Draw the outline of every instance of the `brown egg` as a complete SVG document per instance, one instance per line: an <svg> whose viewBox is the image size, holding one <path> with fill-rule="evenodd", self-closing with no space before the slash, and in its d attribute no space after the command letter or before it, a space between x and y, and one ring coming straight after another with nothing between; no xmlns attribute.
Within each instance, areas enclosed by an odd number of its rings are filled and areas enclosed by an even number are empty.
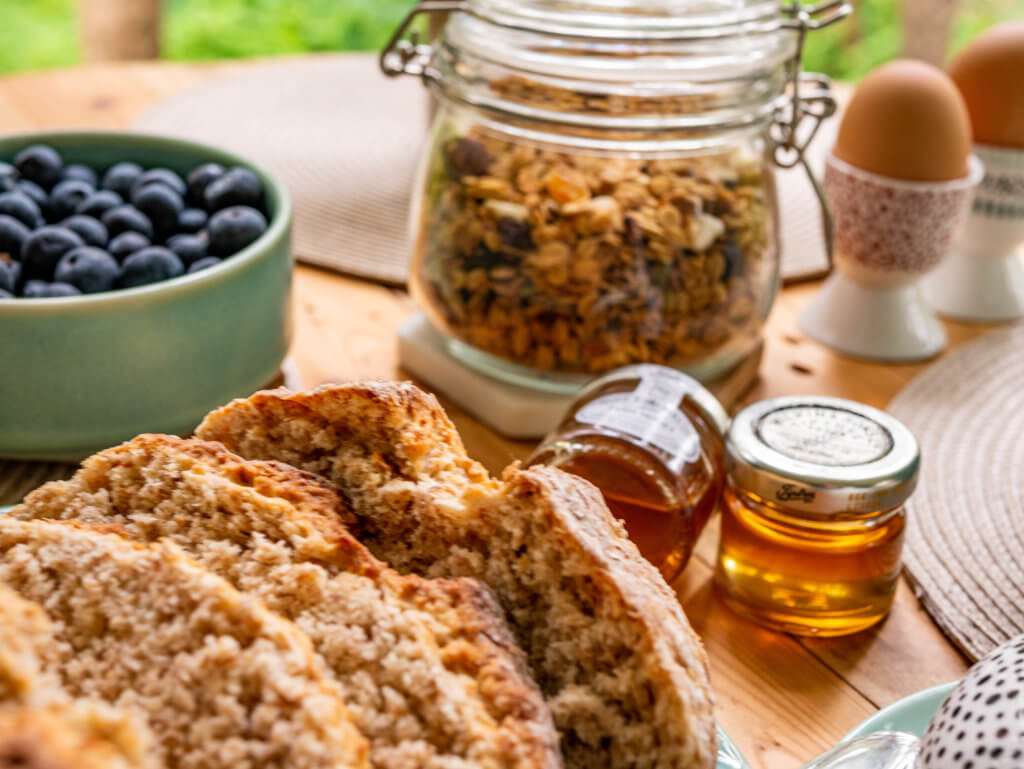
<svg viewBox="0 0 1024 769"><path fill-rule="evenodd" d="M884 176L905 180L924 181L946 181L966 177L971 147L970 123L964 100L950 78L939 69L923 62L911 60L896 60L874 70L860 83L842 117L834 150L838 158L860 169Z"/></svg>
<svg viewBox="0 0 1024 769"><path fill-rule="evenodd" d="M1024 22L1008 22L994 26L971 42L954 60L950 68L950 74L965 99L972 124L975 141L992 146L1024 148Z"/></svg>

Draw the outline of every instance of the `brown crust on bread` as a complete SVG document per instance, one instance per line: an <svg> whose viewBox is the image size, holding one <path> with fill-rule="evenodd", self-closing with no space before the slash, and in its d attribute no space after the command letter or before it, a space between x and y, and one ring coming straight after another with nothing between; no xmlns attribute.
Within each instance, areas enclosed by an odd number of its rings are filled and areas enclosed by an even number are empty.
<svg viewBox="0 0 1024 769"><path fill-rule="evenodd" d="M211 412L196 431L201 437L220 441L246 458L279 460L326 477L338 486L358 520L357 536L380 558L403 572L479 577L494 589L554 713L567 766L583 768L599 763L614 769L645 767L691 769L712 767L716 759L716 734L706 656L669 587L633 546L595 488L583 480L552 469L510 470L497 482L466 455L461 441L435 399L407 383L365 383L322 387L310 393L264 392Z"/></svg>
<svg viewBox="0 0 1024 769"><path fill-rule="evenodd" d="M350 704L360 729L371 741L371 759L375 766L479 766L524 769L557 769L561 764L551 717L489 589L470 579L429 579L396 573L377 559L353 536L348 526L354 519L336 487L317 476L274 461L245 461L218 443L158 435L144 435L88 458L72 480L48 484L30 495L11 515L24 519L71 518L116 528L130 538L148 543L166 537L237 588L252 593L311 635Z"/></svg>

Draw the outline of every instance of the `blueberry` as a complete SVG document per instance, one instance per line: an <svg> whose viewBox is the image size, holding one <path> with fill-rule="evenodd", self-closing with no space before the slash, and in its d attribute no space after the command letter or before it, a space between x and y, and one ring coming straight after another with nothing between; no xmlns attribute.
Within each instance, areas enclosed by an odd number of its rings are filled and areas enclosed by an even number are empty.
<svg viewBox="0 0 1024 769"><path fill-rule="evenodd" d="M110 167L104 175L101 184L102 189L113 191L120 195L123 200L130 197L132 187L143 173L143 167L133 162L119 162Z"/></svg>
<svg viewBox="0 0 1024 769"><path fill-rule="evenodd" d="M231 169L209 184L205 189L204 200L206 209L212 213L233 206L248 206L258 209L263 209L263 186L257 175L247 168L236 167Z"/></svg>
<svg viewBox="0 0 1024 769"><path fill-rule="evenodd" d="M98 185L98 177L96 172L91 168L82 164L71 164L64 167L60 175L60 180L73 180L82 181L88 184L95 189Z"/></svg>
<svg viewBox="0 0 1024 769"><path fill-rule="evenodd" d="M15 298L13 294L2 289L0 289L0 299L11 299Z"/></svg>
<svg viewBox="0 0 1024 769"><path fill-rule="evenodd" d="M161 184L175 191L180 197L184 197L186 193L186 185L179 175L167 168L154 168L143 173L134 183L131 190L132 196L143 187L155 184Z"/></svg>
<svg viewBox="0 0 1024 769"><path fill-rule="evenodd" d="M0 193L11 191L16 188L17 176L17 170L10 164L0 160Z"/></svg>
<svg viewBox="0 0 1024 769"><path fill-rule="evenodd" d="M121 263L130 255L151 245L151 241L146 237L138 232L130 231L125 231L113 238L109 243L107 247L108 252L116 259Z"/></svg>
<svg viewBox="0 0 1024 769"><path fill-rule="evenodd" d="M208 163L197 167L190 172L187 177L187 189L186 200L190 206L204 206L204 194L207 187L210 183L224 175L226 169L218 163Z"/></svg>
<svg viewBox="0 0 1024 769"><path fill-rule="evenodd" d="M30 228L18 219L5 214L0 214L0 255L7 254L14 259L20 258L21 250L24 242L31 232Z"/></svg>
<svg viewBox="0 0 1024 769"><path fill-rule="evenodd" d="M7 292L14 293L16 282L16 276L12 265L17 263L10 263L0 258L0 290Z"/></svg>
<svg viewBox="0 0 1024 769"><path fill-rule="evenodd" d="M196 208L185 208L180 213L178 219L178 231L185 233L196 233L203 229L206 225L208 220L208 215L204 210Z"/></svg>
<svg viewBox="0 0 1024 769"><path fill-rule="evenodd" d="M192 263L187 270L187 274L192 274L214 266L222 262L224 260L214 257L206 257Z"/></svg>
<svg viewBox="0 0 1024 769"><path fill-rule="evenodd" d="M234 206L218 212L211 217L209 224L209 250L212 255L221 256L228 256L237 252L258 239L267 230L267 222L263 215L255 209L245 206Z"/></svg>
<svg viewBox="0 0 1024 769"><path fill-rule="evenodd" d="M27 147L17 154L14 159L14 164L22 178L35 182L45 189L49 189L59 181L63 164L60 156L53 148L40 144Z"/></svg>
<svg viewBox="0 0 1024 769"><path fill-rule="evenodd" d="M150 183L134 187L131 201L133 205L150 219L155 232L165 236L177 230L179 213L184 209L184 204L180 195L162 183Z"/></svg>
<svg viewBox="0 0 1024 769"><path fill-rule="evenodd" d="M100 221L92 217L80 214L76 214L62 221L60 225L73 231L81 237L88 246L102 247L106 246L109 240L106 228Z"/></svg>
<svg viewBox="0 0 1024 769"><path fill-rule="evenodd" d="M49 204L49 197L46 191L36 183L28 180L22 179L17 182L16 189L20 191L33 200L44 214Z"/></svg>
<svg viewBox="0 0 1024 769"><path fill-rule="evenodd" d="M86 182L72 179L59 182L52 190L49 197L49 206L48 215L51 221L59 221L73 214L78 207L94 193L94 188Z"/></svg>
<svg viewBox="0 0 1024 769"><path fill-rule="evenodd" d="M56 267L54 275L55 281L70 284L83 293L95 293L112 290L116 286L121 270L120 265L111 255L102 249L86 246L71 250L64 255Z"/></svg>
<svg viewBox="0 0 1024 769"><path fill-rule="evenodd" d="M51 283L39 280L31 280L26 283L23 293L24 298L44 298L78 296L82 293L76 288L70 284L57 282Z"/></svg>
<svg viewBox="0 0 1024 769"><path fill-rule="evenodd" d="M165 280L179 276L184 273L184 267L178 257L169 249L157 246L152 246L143 249L129 256L122 265L122 272L121 285L126 288L145 285Z"/></svg>
<svg viewBox="0 0 1024 769"><path fill-rule="evenodd" d="M133 206L125 204L109 210L104 213L101 220L107 229L109 237L114 237L126 231L134 231L143 234L146 238L151 240L153 236L153 227L148 217Z"/></svg>
<svg viewBox="0 0 1024 769"><path fill-rule="evenodd" d="M22 249L21 258L23 273L21 277L25 281L40 280L47 281L51 280L56 266L65 253L75 248L85 245L83 240L74 232L64 227L49 225L36 230L25 239Z"/></svg>
<svg viewBox="0 0 1024 769"><path fill-rule="evenodd" d="M93 217L99 219L107 211L123 204L123 199L115 192L108 190L100 190L92 194L75 209L75 213Z"/></svg>
<svg viewBox="0 0 1024 769"><path fill-rule="evenodd" d="M20 191L17 190L0 194L0 214L5 214L19 220L29 227L34 228L43 225L43 218L39 206L27 195Z"/></svg>
<svg viewBox="0 0 1024 769"><path fill-rule="evenodd" d="M186 267L208 256L208 243L206 237L193 234L178 234L167 240L166 247L175 253Z"/></svg>

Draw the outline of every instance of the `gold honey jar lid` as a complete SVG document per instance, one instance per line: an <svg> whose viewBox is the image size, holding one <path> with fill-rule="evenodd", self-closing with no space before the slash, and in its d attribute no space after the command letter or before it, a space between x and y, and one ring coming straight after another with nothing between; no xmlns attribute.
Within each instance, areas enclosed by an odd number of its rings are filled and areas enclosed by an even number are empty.
<svg viewBox="0 0 1024 769"><path fill-rule="evenodd" d="M743 409L733 419L726 437L726 469L734 484L761 499L815 516L878 511L898 507L912 494L917 482L920 459L919 445L910 430L892 416L872 407L845 399L820 396L787 396L761 401Z"/></svg>

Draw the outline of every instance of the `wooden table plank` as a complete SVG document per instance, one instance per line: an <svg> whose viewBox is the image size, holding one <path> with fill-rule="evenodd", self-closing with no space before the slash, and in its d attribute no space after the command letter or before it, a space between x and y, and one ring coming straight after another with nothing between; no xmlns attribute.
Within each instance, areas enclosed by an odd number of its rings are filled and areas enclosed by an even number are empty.
<svg viewBox="0 0 1024 769"><path fill-rule="evenodd" d="M687 613L708 647L719 704L719 718L756 769L783 769L805 761L831 744L876 708L921 688L962 675L966 664L921 610L908 587L902 584L891 616L877 628L843 639L799 639L765 631L731 613L712 593L710 579L717 537L717 522L701 537L694 560L676 587ZM406 293L300 265L295 272L295 339L291 353L306 387L330 381L400 377L395 328L414 307ZM155 102L221 72L243 69L248 63L214 64L130 63L0 78L0 131L126 127ZM759 380L746 400L796 393L821 393L853 398L882 408L926 364L886 365L865 363L837 355L804 337L796 327L796 315L817 287L812 283L783 291L766 327L766 347ZM531 444L502 439L450 402L445 402L470 451L493 471L527 455ZM985 332L989 327L947 324L953 346Z"/></svg>

